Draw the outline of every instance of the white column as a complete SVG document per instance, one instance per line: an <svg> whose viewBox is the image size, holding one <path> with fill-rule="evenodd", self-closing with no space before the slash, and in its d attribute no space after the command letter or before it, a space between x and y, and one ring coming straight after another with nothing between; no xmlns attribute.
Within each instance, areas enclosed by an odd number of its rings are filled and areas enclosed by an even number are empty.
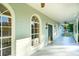
<svg viewBox="0 0 79 59"><path fill-rule="evenodd" d="M78 20L79 16L76 21L77 27L77 36L76 34L77 44L78 42Z"/></svg>
<svg viewBox="0 0 79 59"><path fill-rule="evenodd" d="M76 42L78 43L78 18L77 18L75 23L76 27L74 28L76 32L75 35Z"/></svg>

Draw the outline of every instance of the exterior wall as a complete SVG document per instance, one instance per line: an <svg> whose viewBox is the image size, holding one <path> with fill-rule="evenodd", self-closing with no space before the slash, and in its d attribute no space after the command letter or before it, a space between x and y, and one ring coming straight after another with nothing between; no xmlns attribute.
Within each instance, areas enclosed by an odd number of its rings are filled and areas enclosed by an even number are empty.
<svg viewBox="0 0 79 59"><path fill-rule="evenodd" d="M48 29L46 29L46 23L53 25L57 23L55 22L51 19L38 11L34 9L26 4L14 3L16 4L10 4L10 5L13 9L15 13L15 32L16 46L16 55L30 55L37 50L47 45L48 41L47 43L48 37ZM34 13L35 14L39 15L41 23L41 44L37 47L32 47L31 44L31 27L30 29L31 25L30 27L31 22L30 24L31 18L31 17Z"/></svg>

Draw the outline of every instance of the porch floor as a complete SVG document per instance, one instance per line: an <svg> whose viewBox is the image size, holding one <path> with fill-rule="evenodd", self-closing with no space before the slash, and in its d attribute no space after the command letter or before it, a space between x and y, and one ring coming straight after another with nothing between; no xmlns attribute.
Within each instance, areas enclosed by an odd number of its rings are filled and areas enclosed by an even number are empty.
<svg viewBox="0 0 79 59"><path fill-rule="evenodd" d="M43 48L39 50L33 54L31 55L34 56L79 56L79 45L78 45L73 37L59 37L52 43L54 44L48 45L48 46Z"/></svg>
<svg viewBox="0 0 79 59"><path fill-rule="evenodd" d="M34 56L79 56L79 46L71 45L73 46L49 46L45 47L40 50L39 50L33 54L31 55Z"/></svg>

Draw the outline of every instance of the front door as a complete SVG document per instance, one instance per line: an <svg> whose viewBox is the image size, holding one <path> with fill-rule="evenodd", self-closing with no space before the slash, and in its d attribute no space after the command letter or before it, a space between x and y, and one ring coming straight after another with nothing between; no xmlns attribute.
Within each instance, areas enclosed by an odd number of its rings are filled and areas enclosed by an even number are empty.
<svg viewBox="0 0 79 59"><path fill-rule="evenodd" d="M48 44L51 44L53 40L53 35L52 34L53 30L52 29L52 25L48 24Z"/></svg>

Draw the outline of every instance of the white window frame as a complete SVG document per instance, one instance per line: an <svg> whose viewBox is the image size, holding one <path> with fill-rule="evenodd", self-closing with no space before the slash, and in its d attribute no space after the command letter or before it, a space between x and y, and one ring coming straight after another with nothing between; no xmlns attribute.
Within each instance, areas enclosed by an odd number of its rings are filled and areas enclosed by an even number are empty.
<svg viewBox="0 0 79 59"><path fill-rule="evenodd" d="M12 28L11 31L11 55L16 55L16 46L15 33L15 14L12 8L11 8L9 4L1 4L4 6L10 11L11 15L11 17L6 15L2 15L0 16L5 16L10 17L12 21L10 22L12 22L11 27ZM1 51L1 53L2 53L2 52Z"/></svg>
<svg viewBox="0 0 79 59"><path fill-rule="evenodd" d="M42 41L43 43L42 34L42 28L41 30L42 26L41 19L38 14L33 14L30 19L30 34L31 38L30 36L31 42L31 46L34 47L39 47L37 46L41 45ZM32 46L32 39L31 36L32 38L32 33L31 29L33 28L31 28L32 18L34 16L36 16L38 18L39 22L39 37L40 43L38 45ZM38 40L37 37L36 40Z"/></svg>

